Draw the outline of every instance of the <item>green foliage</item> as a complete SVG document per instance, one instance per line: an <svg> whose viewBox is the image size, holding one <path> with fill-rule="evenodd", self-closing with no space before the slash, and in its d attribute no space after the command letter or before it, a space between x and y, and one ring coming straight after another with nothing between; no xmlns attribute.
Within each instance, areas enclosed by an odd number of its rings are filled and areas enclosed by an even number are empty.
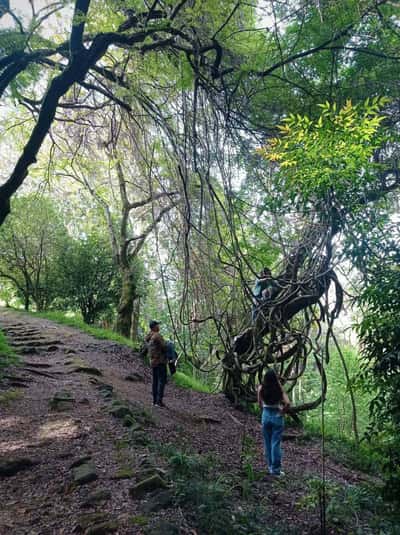
<svg viewBox="0 0 400 535"><path fill-rule="evenodd" d="M24 50L26 43L26 36L17 31L6 29L2 29L4 30L0 30L0 57L7 56L8 54L21 52Z"/></svg>
<svg viewBox="0 0 400 535"><path fill-rule="evenodd" d="M74 309L79 309L85 322L92 325L100 316L109 310L118 300L120 285L115 273L115 267L113 262L112 253L108 238L99 233L93 232L78 239L66 239L65 245L59 268L59 296L64 298L66 305Z"/></svg>
<svg viewBox="0 0 400 535"><path fill-rule="evenodd" d="M215 458L199 455L188 454L182 451L175 451L169 456L168 461L172 471L172 475L174 478L183 476L188 477L194 474L198 477L203 477L207 475L215 462Z"/></svg>
<svg viewBox="0 0 400 535"><path fill-rule="evenodd" d="M66 312L49 311L47 312L36 313L33 315L40 317L76 328L91 335L96 338L114 341L126 346L130 347L133 349L137 349L131 340L122 336L115 332L107 329L104 329L86 324L78 315L72 315Z"/></svg>
<svg viewBox="0 0 400 535"><path fill-rule="evenodd" d="M174 486L176 502L185 509L193 524L199 529L201 533L213 535L226 535L234 533L251 533L255 535L267 533L261 519L261 514L266 512L260 510L249 504L242 502L240 507L236 508L234 504L234 496L232 487L228 480L223 476L216 477L216 472L219 468L215 458L209 456L193 455L180 451L176 451L172 448L164 448L164 455L168 455L168 461ZM270 533L277 533L275 530Z"/></svg>
<svg viewBox="0 0 400 535"><path fill-rule="evenodd" d="M211 393L212 389L208 385L203 383L194 377L182 372L178 371L173 375L173 379L176 385L181 386L179 387L190 389L195 391L207 393Z"/></svg>
<svg viewBox="0 0 400 535"><path fill-rule="evenodd" d="M315 121L304 115L289 115L279 127L282 136L271 139L268 145L259 151L262 156L272 162L278 162L280 170L277 174L277 187L280 192L284 192L285 196L299 205L303 205L312 200L316 202L327 199L329 195L346 208L355 208L360 201L360 193L376 179L376 165L370 161L373 154L377 147L381 146L385 139L380 126L384 117L378 111L388 101L383 98L376 98L354 105L349 101L338 110L336 104L327 103L318 105L322 111Z"/></svg>
<svg viewBox="0 0 400 535"><path fill-rule="evenodd" d="M331 434L326 437L326 451L328 456L344 466L379 476L382 470L383 460L377 448L363 440L360 444L355 444L353 440L347 439L343 437L339 437ZM315 430L315 436L320 436L320 429Z"/></svg>
<svg viewBox="0 0 400 535"><path fill-rule="evenodd" d="M25 308L29 308L32 299L38 311L49 307L57 295L59 282L58 277L58 264L62 251L66 230L60 213L51 199L32 194L16 198L13 200L12 213L2 227L0 235L0 278L13 286L16 293L23 301Z"/></svg>
<svg viewBox="0 0 400 535"><path fill-rule="evenodd" d="M145 526L149 523L149 519L146 517L142 515L136 515L129 518L129 524L133 526L137 526L141 527Z"/></svg>
<svg viewBox="0 0 400 535"><path fill-rule="evenodd" d="M325 423L325 430L326 436L339 438L350 442L354 440L353 418L352 405L348 385L340 357L336 349L331 349L329 363L324 365L328 386L327 395L324 407ZM366 430L369 423L369 403L372 397L372 392L368 392L358 383L357 379L361 369L361 357L355 349L346 344L342 344L342 352L348 371L357 409L357 423L360 436ZM294 403L303 403L317 398L321 390L321 382L319 373L313 367L309 367L297 383L291 395ZM321 406L314 410L304 413L304 421L306 428L317 434L321 431Z"/></svg>
<svg viewBox="0 0 400 535"><path fill-rule="evenodd" d="M16 400L22 397L23 393L19 390L8 390L8 391L1 393L0 394L0 405L7 406L11 404L11 402Z"/></svg>
<svg viewBox="0 0 400 535"><path fill-rule="evenodd" d="M254 465L258 454L258 450L257 445L254 440L252 436L245 434L242 439L241 462L242 470L246 480L250 483L254 482L257 478L257 475L254 469Z"/></svg>
<svg viewBox="0 0 400 535"><path fill-rule="evenodd" d="M366 484L359 485L345 484L340 485L329 480L324 483L321 479L311 479L307 481L308 493L302 497L298 504L299 508L312 509L319 507L321 494L325 489L327 522L331 529L337 529L347 533L352 529L351 533L378 533L395 535L398 531L399 516L391 505L384 502L377 488Z"/></svg>
<svg viewBox="0 0 400 535"><path fill-rule="evenodd" d="M15 352L8 343L6 337L0 329L0 377L3 370L11 365L18 364L19 360Z"/></svg>
<svg viewBox="0 0 400 535"><path fill-rule="evenodd" d="M387 478L387 491L390 496L398 496L400 487L400 458L399 454L400 410L400 401L398 393L400 388L400 330L397 319L400 312L400 272L398 267L400 258L396 235L391 239L384 239L374 242L374 248L377 254L368 258L368 276L359 300L364 312L359 327L359 332L362 344L362 353L364 360L364 368L361 377L366 387L376 393L370 403L371 423L368 430L368 438L374 442L378 440L384 460L384 472Z"/></svg>

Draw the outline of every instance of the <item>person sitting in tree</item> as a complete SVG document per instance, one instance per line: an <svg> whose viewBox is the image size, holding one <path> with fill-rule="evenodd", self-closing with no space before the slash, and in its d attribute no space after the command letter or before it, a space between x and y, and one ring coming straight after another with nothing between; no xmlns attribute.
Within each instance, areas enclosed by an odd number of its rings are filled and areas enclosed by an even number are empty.
<svg viewBox="0 0 400 535"><path fill-rule="evenodd" d="M264 303L272 298L273 291L275 287L275 283L271 271L268 267L264 267L261 271L255 282L254 287L252 292L254 297L253 305L252 318L254 322L257 317L259 310Z"/></svg>

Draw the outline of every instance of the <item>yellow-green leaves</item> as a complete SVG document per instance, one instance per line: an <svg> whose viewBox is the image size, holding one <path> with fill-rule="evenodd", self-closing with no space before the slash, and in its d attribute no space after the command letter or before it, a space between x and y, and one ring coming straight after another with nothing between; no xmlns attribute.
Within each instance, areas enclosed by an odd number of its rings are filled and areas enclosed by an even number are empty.
<svg viewBox="0 0 400 535"><path fill-rule="evenodd" d="M352 202L353 195L367 185L373 176L371 169L374 165L371 160L373 153L382 143L384 138L381 124L384 117L379 112L388 99L377 97L355 105L349 100L339 109L335 103L319 103L320 115L316 119L292 114L287 117L279 127L280 135L271 139L267 145L257 151L262 157L272 162L276 162L279 167L276 177L289 196L301 202L325 197L329 191L341 198L341 203Z"/></svg>

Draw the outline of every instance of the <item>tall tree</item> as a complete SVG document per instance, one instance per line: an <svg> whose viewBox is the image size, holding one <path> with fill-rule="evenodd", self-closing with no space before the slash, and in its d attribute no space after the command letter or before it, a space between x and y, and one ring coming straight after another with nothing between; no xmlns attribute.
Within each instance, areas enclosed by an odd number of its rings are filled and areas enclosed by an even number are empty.
<svg viewBox="0 0 400 535"><path fill-rule="evenodd" d="M354 219L372 203L376 202L399 187L398 172L390 158L376 159L376 151L385 146L386 138L380 126L385 116L378 114L379 99L362 104L353 106L350 101L340 109L328 103L321 105L320 118L313 120L306 116L290 116L281 127L282 136L272 139L261 152L271 163L280 166L266 179L266 190L270 195L265 201L268 209L286 213L298 225L292 231L288 247L282 242L282 266L275 279L275 288L270 298L263 303L256 321L235 338L232 349L224 357L225 391L233 399L254 399L255 376L261 377L263 371L270 363L279 366L281 375L292 387L303 372L309 355L313 355L322 375L323 388L319 399L296 408L298 412L316 406L325 395L326 384L321 359L327 357L318 341L314 346L309 329L322 321L327 321L329 337L334 319L341 309L342 292L334 270L337 259L334 246L336 237L341 233L351 235L354 229ZM328 289L333 281L336 289L336 302L329 304Z"/></svg>
<svg viewBox="0 0 400 535"><path fill-rule="evenodd" d="M163 149L159 139L159 133L151 123L147 127L138 122L138 117L143 118L143 111L122 113L114 107L93 114L90 124L83 126L78 122L65 128L61 125L54 129L55 147L50 163L51 175L59 178L53 182L60 185L60 181L71 180L77 184L83 195L89 196L102 213L108 230L111 247L110 253L121 282L119 301L117 308L116 329L123 335L136 337L136 333L132 331L132 323L137 325L139 310L135 303L141 296L141 283L140 254L145 243L156 227L176 205L179 195L175 187L179 183L171 156ZM99 131L99 124L105 127Z"/></svg>
<svg viewBox="0 0 400 535"><path fill-rule="evenodd" d="M57 275L59 259L63 252L64 238L66 231L61 215L50 199L32 194L16 198L14 202L14 212L5 225L0 238L0 277L11 282L23 300L25 309L29 309L32 300L38 311L48 308L59 292Z"/></svg>

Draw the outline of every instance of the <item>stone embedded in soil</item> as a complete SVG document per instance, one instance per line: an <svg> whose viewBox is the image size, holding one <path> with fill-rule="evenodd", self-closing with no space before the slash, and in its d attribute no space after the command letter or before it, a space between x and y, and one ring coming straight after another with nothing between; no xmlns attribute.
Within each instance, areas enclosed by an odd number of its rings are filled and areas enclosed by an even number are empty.
<svg viewBox="0 0 400 535"><path fill-rule="evenodd" d="M17 352L20 354L37 354L38 352L37 348L33 347L23 346L24 347L19 347L17 348Z"/></svg>
<svg viewBox="0 0 400 535"><path fill-rule="evenodd" d="M211 416L205 415L199 415L193 417L193 421L196 423L211 423L220 424L222 423L220 419L215 418Z"/></svg>
<svg viewBox="0 0 400 535"><path fill-rule="evenodd" d="M161 478L165 478L167 475L166 471L160 468L152 466L149 466L138 472L137 477L143 480L155 475L157 475L161 477Z"/></svg>
<svg viewBox="0 0 400 535"><path fill-rule="evenodd" d="M85 463L73 468L73 479L76 484L81 485L97 480L98 476L95 468L93 464L89 463Z"/></svg>
<svg viewBox="0 0 400 535"><path fill-rule="evenodd" d="M119 526L117 522L113 520L111 521L110 521L95 525L90 527L85 531L85 535L105 535L109 533L113 533L117 531Z"/></svg>
<svg viewBox="0 0 400 535"><path fill-rule="evenodd" d="M84 532L85 535L105 535L109 533L115 533L118 529L118 523L116 519L112 516L106 513L87 513L78 517L76 526L73 532Z"/></svg>
<svg viewBox="0 0 400 535"><path fill-rule="evenodd" d="M19 472L23 470L28 469L40 463L35 460L25 457L19 458L0 459L0 477L8 477L13 476Z"/></svg>
<svg viewBox="0 0 400 535"><path fill-rule="evenodd" d="M157 524L152 526L145 530L145 535L179 535L181 532L181 527L169 522L164 521L166 520L160 520Z"/></svg>
<svg viewBox="0 0 400 535"><path fill-rule="evenodd" d="M29 346L30 347L34 347L38 348L48 346L54 346L60 343L58 340L55 341L43 339L26 339L28 340L15 341L11 341L10 345L11 345L16 348L21 347Z"/></svg>
<svg viewBox="0 0 400 535"><path fill-rule="evenodd" d="M101 489L90 494L87 498L82 504L81 507L90 507L102 502L107 501L111 499L112 495L110 491L105 489Z"/></svg>
<svg viewBox="0 0 400 535"><path fill-rule="evenodd" d="M134 477L134 473L133 469L129 468L121 468L110 478L114 480L126 479L130 479Z"/></svg>
<svg viewBox="0 0 400 535"><path fill-rule="evenodd" d="M19 388L27 388L29 387L29 383L32 383L33 379L32 378L24 377L17 376L4 374L2 379L6 379L8 387L9 386L11 386Z"/></svg>
<svg viewBox="0 0 400 535"><path fill-rule="evenodd" d="M8 382L9 386L11 386L15 388L29 388L29 385L24 382L19 381L15 380Z"/></svg>
<svg viewBox="0 0 400 535"><path fill-rule="evenodd" d="M108 384L103 383L99 383L97 387L97 388L104 399L108 399L112 398L113 394L113 386Z"/></svg>
<svg viewBox="0 0 400 535"><path fill-rule="evenodd" d="M97 512L95 513L88 513L79 515L77 519L77 523L75 531L83 531L90 527L90 526L96 524L100 524L109 521L109 515L106 513L101 513Z"/></svg>
<svg viewBox="0 0 400 535"><path fill-rule="evenodd" d="M171 490L162 490L156 492L150 496L149 496L148 500L144 505L142 510L146 513L150 513L157 512L163 509L167 508L173 504L174 495Z"/></svg>
<svg viewBox="0 0 400 535"><path fill-rule="evenodd" d="M91 375L100 376L104 375L103 374L99 369L94 367L82 365L78 365L80 366L75 366L71 371L70 373L83 373Z"/></svg>
<svg viewBox="0 0 400 535"><path fill-rule="evenodd" d="M122 419L123 419L127 416L133 417L132 411L126 406L122 405L115 405L109 410L110 414L117 418Z"/></svg>
<svg viewBox="0 0 400 535"><path fill-rule="evenodd" d="M75 468L81 465L86 463L92 459L93 458L89 455L86 455L75 460L69 467L71 469Z"/></svg>
<svg viewBox="0 0 400 535"><path fill-rule="evenodd" d="M26 361L24 363L25 366L36 368L51 368L52 366L52 364L46 363L30 362Z"/></svg>
<svg viewBox="0 0 400 535"><path fill-rule="evenodd" d="M132 498L139 498L148 493L158 489L163 489L167 487L167 483L157 474L141 481L129 489L129 493Z"/></svg>
<svg viewBox="0 0 400 535"><path fill-rule="evenodd" d="M53 410L62 410L69 409L75 401L75 399L70 392L66 391L59 391L61 392L56 392L52 399L49 402L50 408Z"/></svg>
<svg viewBox="0 0 400 535"><path fill-rule="evenodd" d="M125 380L133 382L140 382L144 381L144 379L142 375L136 372L134 372L124 377Z"/></svg>

